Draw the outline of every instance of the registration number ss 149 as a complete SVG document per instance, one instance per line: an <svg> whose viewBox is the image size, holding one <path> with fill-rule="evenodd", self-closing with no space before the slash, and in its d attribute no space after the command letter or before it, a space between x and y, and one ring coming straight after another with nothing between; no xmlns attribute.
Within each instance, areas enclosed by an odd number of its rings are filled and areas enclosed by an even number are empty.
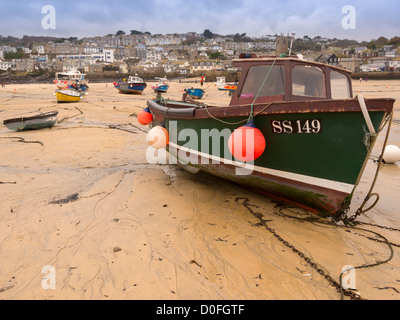
<svg viewBox="0 0 400 320"><path fill-rule="evenodd" d="M312 120L275 120L271 121L272 126L272 130L274 134L322 134L322 120L318 119Z"/></svg>

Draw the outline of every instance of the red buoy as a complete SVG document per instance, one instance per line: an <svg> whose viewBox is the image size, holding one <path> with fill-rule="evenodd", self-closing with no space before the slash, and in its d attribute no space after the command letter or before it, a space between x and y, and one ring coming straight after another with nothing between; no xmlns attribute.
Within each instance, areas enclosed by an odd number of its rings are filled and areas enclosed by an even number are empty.
<svg viewBox="0 0 400 320"><path fill-rule="evenodd" d="M149 108L147 108L140 112L137 118L139 123L143 125L148 125L153 121L153 117L151 113Z"/></svg>
<svg viewBox="0 0 400 320"><path fill-rule="evenodd" d="M256 128L251 120L245 125L239 128L234 131L231 136L228 143L229 149L234 158L243 162L251 162L259 158L264 152L266 148L266 141L263 135L260 130Z"/></svg>

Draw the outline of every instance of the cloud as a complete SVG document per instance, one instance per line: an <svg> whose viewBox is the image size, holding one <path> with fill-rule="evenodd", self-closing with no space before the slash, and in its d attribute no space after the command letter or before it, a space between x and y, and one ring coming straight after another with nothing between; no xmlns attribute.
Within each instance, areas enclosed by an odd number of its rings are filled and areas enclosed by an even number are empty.
<svg viewBox="0 0 400 320"><path fill-rule="evenodd" d="M0 0L0 32L4 35L20 36L25 35L72 36L83 37L109 34L121 30L128 32L133 29L164 34L168 33L203 32L206 28L217 34L227 34L246 33L250 36L296 32L298 36L321 36L365 40L369 40L380 36L393 37L400 28L400 21L397 17L400 7L398 0L377 1L345 0L337 0L333 2L286 0L281 1L257 0L127 0L112 1L108 0L71 0L67 1L57 0L34 0L26 1L18 0L12 1ZM41 12L42 7L49 4L55 6L57 13L57 30L42 30L41 23L44 16ZM340 24L343 18L342 7L349 4L356 8L357 18L357 30L344 30Z"/></svg>

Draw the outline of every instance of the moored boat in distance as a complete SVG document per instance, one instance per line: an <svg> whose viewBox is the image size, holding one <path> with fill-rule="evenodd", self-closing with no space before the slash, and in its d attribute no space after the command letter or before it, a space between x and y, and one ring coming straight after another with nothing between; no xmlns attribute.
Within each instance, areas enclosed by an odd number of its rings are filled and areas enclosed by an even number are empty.
<svg viewBox="0 0 400 320"><path fill-rule="evenodd" d="M191 88L189 89L185 89L184 92L185 92L193 99L200 99L204 97L205 91L202 89Z"/></svg>
<svg viewBox="0 0 400 320"><path fill-rule="evenodd" d="M161 98L148 101L148 106L153 116L151 127L164 126L170 135L167 147L171 159L175 159L178 164L192 171L200 170L228 180L271 198L306 209L322 216L337 217L343 214L350 206L356 188L360 181L378 135L392 119L395 99L386 98L368 99L353 96L350 72L334 66L303 60L293 57L260 57L254 54L243 54L232 63L243 70L237 89L233 94L230 104L224 107L168 100Z"/></svg>
<svg viewBox="0 0 400 320"><path fill-rule="evenodd" d="M57 88L61 90L66 89L70 89L72 88L83 92L87 91L89 87L88 84L88 80L85 79L85 74L83 74L79 71L75 69L68 69L64 68L64 70L65 71L56 73L54 83L57 87Z"/></svg>
<svg viewBox="0 0 400 320"><path fill-rule="evenodd" d="M168 91L169 87L168 81L167 78L155 78L159 80L159 83L155 85L152 86L152 90L153 89L155 93L166 93Z"/></svg>
<svg viewBox="0 0 400 320"><path fill-rule="evenodd" d="M38 115L26 117L20 117L6 120L2 123L10 130L15 131L21 131L36 130L53 127L58 121L58 111L51 111L53 112L42 113Z"/></svg>
<svg viewBox="0 0 400 320"><path fill-rule="evenodd" d="M66 89L64 90L57 90L55 93L57 100L58 103L73 103L80 102L83 98L86 93L84 92L80 92L76 90L70 89Z"/></svg>
<svg viewBox="0 0 400 320"><path fill-rule="evenodd" d="M128 94L142 94L145 89L146 89L147 85L143 80L144 79L137 77L139 76L130 76L126 82L125 78L123 82L117 82L113 83L115 88L119 90L121 92L119 93Z"/></svg>
<svg viewBox="0 0 400 320"><path fill-rule="evenodd" d="M217 90L224 91L236 91L237 87L237 83L231 84L227 84L225 79L227 79L224 77L217 77L216 79L217 81L213 84L219 89Z"/></svg>

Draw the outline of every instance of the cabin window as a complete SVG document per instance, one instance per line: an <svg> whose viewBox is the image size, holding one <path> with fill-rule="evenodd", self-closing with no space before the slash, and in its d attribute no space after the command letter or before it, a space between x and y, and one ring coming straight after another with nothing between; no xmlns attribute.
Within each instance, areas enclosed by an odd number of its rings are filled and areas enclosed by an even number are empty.
<svg viewBox="0 0 400 320"><path fill-rule="evenodd" d="M347 99L351 98L350 85L350 84L349 80L347 76L341 73L336 71L332 71L331 74L331 85L332 99Z"/></svg>
<svg viewBox="0 0 400 320"><path fill-rule="evenodd" d="M319 67L307 66L299 65L294 67L292 73L292 77L293 81L292 88L293 88L292 93L293 95L302 96L306 96L320 98L326 98L325 85L325 80L323 71Z"/></svg>
<svg viewBox="0 0 400 320"><path fill-rule="evenodd" d="M274 96L285 95L285 67L283 66L275 65L271 67L270 65L263 65L261 66L255 66L251 67L249 71L241 92L239 98L250 98L254 99L260 90L259 97ZM268 72L270 72L268 78L266 79ZM264 86L261 88L262 84ZM263 84L265 80L265 84Z"/></svg>

